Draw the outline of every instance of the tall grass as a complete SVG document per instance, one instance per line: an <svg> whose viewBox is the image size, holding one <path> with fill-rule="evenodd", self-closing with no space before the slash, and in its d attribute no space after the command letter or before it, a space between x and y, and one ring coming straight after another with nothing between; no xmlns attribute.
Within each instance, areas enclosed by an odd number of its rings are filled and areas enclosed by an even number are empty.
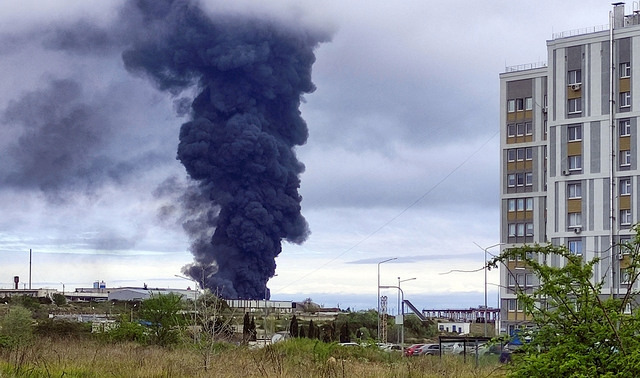
<svg viewBox="0 0 640 378"><path fill-rule="evenodd" d="M308 339L291 340L254 350L244 346L229 346L216 349L211 357L209 369L205 371L199 350L188 345L170 349L153 346L143 346L132 342L116 344L106 343L91 339L67 340L38 339L38 342L23 349L24 361L18 366L4 353L0 353L0 377L306 377L478 377L501 376L505 374L495 362L475 369L474 362L464 363L461 358L445 355L442 359L432 356L405 358L399 355L382 352L373 347L345 347L332 343L328 344Z"/></svg>

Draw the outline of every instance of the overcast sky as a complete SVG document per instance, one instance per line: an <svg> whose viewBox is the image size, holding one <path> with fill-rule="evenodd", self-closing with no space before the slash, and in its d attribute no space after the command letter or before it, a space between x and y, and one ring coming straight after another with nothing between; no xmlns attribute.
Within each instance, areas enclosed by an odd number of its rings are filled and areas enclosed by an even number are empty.
<svg viewBox="0 0 640 378"><path fill-rule="evenodd" d="M390 257L398 260L381 265L381 285L396 285L400 279L417 278L402 284L406 296L419 308L468 307L483 304L484 272L442 274L452 270L473 271L483 267L483 249L499 242L499 76L506 66L547 61L545 43L554 32L606 25L611 2L597 1L460 1L456 2L414 1L307 1L281 0L257 7L249 2L203 1L206 12L236 12L278 19L301 29L321 30L332 37L317 48L313 74L316 92L306 95L301 111L310 131L307 143L295 150L307 169L301 176L302 212L312 232L304 245L285 244L277 262L276 276L269 281L272 299L301 300L309 297L326 306L359 309L376 308L377 263ZM175 219L165 213L177 199L159 189L168 182L185 183L186 173L176 156L180 125L186 121L177 98L159 90L148 80L125 69L121 55L128 28L113 28L124 1L5 0L0 5L0 154L0 258L3 263L0 287L11 287L15 274L28 283L29 248L33 249L33 287L70 288L91 286L93 280L105 280L108 286L187 287L190 283L173 276L192 260L187 237ZM497 306L497 273L489 272L489 305ZM85 34L69 36L59 30L86 30ZM113 35L94 33L102 28L111 28ZM383 294L395 298L395 290L383 290Z"/></svg>

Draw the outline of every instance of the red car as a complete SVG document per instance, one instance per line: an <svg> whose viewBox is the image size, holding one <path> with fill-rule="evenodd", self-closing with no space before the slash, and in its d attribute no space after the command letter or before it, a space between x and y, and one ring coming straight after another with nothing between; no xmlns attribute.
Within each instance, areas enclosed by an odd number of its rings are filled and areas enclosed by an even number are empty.
<svg viewBox="0 0 640 378"><path fill-rule="evenodd" d="M417 352L424 344L414 344L405 349L405 356L413 356L415 352ZM417 356L417 353L416 354Z"/></svg>

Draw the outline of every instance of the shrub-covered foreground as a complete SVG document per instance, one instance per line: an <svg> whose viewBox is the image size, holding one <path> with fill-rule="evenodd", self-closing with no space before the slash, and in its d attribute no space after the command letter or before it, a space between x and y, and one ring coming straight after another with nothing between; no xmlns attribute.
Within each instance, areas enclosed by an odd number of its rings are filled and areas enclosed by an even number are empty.
<svg viewBox="0 0 640 378"><path fill-rule="evenodd" d="M203 367L201 354L188 344L173 348L164 348L157 346L143 346L135 342L114 344L91 339L54 339L44 338L18 350L9 351L4 348L0 353L0 377L46 377L50 376L81 377L240 377L419 377L503 376L504 372L498 364L492 364L477 368L472 362L464 363L461 358L451 356L404 358L399 355L379 351L375 348L344 347L334 343L329 344L307 339L290 340L262 348L252 348L227 344L217 344L207 370Z"/></svg>

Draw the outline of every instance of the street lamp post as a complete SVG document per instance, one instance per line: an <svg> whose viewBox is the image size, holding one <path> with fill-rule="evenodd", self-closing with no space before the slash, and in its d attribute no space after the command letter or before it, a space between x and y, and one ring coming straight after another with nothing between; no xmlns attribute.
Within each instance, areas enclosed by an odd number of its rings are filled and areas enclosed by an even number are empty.
<svg viewBox="0 0 640 378"><path fill-rule="evenodd" d="M196 329L197 311L197 302L199 287L197 280L183 276L179 275L174 275L175 277L194 282L195 286L194 303L194 316L193 314L194 324L193 334L194 344L196 341L196 332L195 327Z"/></svg>
<svg viewBox="0 0 640 378"><path fill-rule="evenodd" d="M380 265L387 262L398 259L395 256L394 258L390 258L379 262L377 264L377 316L378 320L377 329L377 339L379 343L380 341L380 332L381 328L380 323L380 273Z"/></svg>
<svg viewBox="0 0 640 378"><path fill-rule="evenodd" d="M62 284L62 289L63 287L62 292L63 297L65 294L65 284L63 282L59 282Z"/></svg>
<svg viewBox="0 0 640 378"><path fill-rule="evenodd" d="M479 247L484 250L484 337L487 337L487 280L487 258L488 250L495 247L500 246L506 243L498 243L485 248L482 248L479 244L474 243Z"/></svg>
<svg viewBox="0 0 640 378"><path fill-rule="evenodd" d="M402 303L404 303L404 294L400 286L379 286L379 288L388 289L392 289L394 288L400 291ZM401 327L401 334L403 338L404 332L404 322L402 322ZM404 356L404 351L403 340L401 342L402 352Z"/></svg>
<svg viewBox="0 0 640 378"><path fill-rule="evenodd" d="M402 326L400 330L400 339L401 349L404 353L404 299L403 297L400 303L399 309L400 313L399 314L401 318L400 318L402 322ZM399 276L398 279L398 287L400 290L400 283L408 281L415 280L418 278L412 278L401 280Z"/></svg>

